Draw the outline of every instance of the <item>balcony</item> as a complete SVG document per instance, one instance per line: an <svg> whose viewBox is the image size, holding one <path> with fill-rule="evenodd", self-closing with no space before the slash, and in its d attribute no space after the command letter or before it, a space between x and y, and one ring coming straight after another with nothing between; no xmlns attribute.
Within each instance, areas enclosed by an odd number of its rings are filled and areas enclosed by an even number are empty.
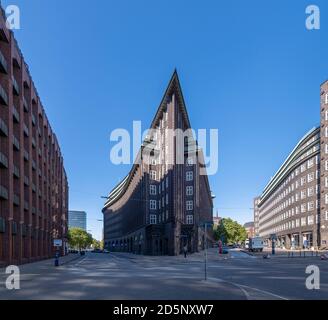
<svg viewBox="0 0 328 320"><path fill-rule="evenodd" d="M13 221L12 222L12 235L17 235L17 222Z"/></svg>
<svg viewBox="0 0 328 320"><path fill-rule="evenodd" d="M34 115L32 113L32 125L35 126L36 126L36 119Z"/></svg>
<svg viewBox="0 0 328 320"><path fill-rule="evenodd" d="M8 137L8 128L4 121L0 118L0 135L7 137Z"/></svg>
<svg viewBox="0 0 328 320"><path fill-rule="evenodd" d="M1 151L0 153L0 167L4 168L8 168L8 159Z"/></svg>
<svg viewBox="0 0 328 320"><path fill-rule="evenodd" d="M1 85L0 86L0 103L4 105L8 105L8 97L5 91Z"/></svg>
<svg viewBox="0 0 328 320"><path fill-rule="evenodd" d="M5 233L5 228L6 224L5 223L5 219L1 217L0 218L0 233Z"/></svg>
<svg viewBox="0 0 328 320"><path fill-rule="evenodd" d="M25 186L29 186L29 178L26 176L24 176L24 184Z"/></svg>
<svg viewBox="0 0 328 320"><path fill-rule="evenodd" d="M27 138L29 135L29 130L26 124L24 124L23 128L24 134Z"/></svg>
<svg viewBox="0 0 328 320"><path fill-rule="evenodd" d="M13 176L18 179L20 178L20 172L19 168L15 165L13 167Z"/></svg>
<svg viewBox="0 0 328 320"><path fill-rule="evenodd" d="M7 62L4 56L0 50L0 71L7 74L8 72L8 67Z"/></svg>
<svg viewBox="0 0 328 320"><path fill-rule="evenodd" d="M29 154L25 149L23 153L24 161L28 162L26 161L29 161Z"/></svg>
<svg viewBox="0 0 328 320"><path fill-rule="evenodd" d="M20 144L17 138L13 135L13 145L15 150L19 151L20 147Z"/></svg>
<svg viewBox="0 0 328 320"><path fill-rule="evenodd" d="M29 109L28 104L24 96L23 99L23 104L24 110L27 114L29 111Z"/></svg>
<svg viewBox="0 0 328 320"><path fill-rule="evenodd" d="M18 84L15 78L14 77L13 75L12 77L13 91L15 95L19 96L19 92L20 92Z"/></svg>
<svg viewBox="0 0 328 320"><path fill-rule="evenodd" d="M0 185L0 199L7 200L8 200L8 192L7 188L3 187L5 186Z"/></svg>
<svg viewBox="0 0 328 320"><path fill-rule="evenodd" d="M13 203L15 206L19 206L20 204L20 199L19 195L15 194L14 193L13 199Z"/></svg>
<svg viewBox="0 0 328 320"><path fill-rule="evenodd" d="M20 119L19 113L16 107L14 105L13 107L13 111L12 109L13 117L14 122L19 123Z"/></svg>
<svg viewBox="0 0 328 320"><path fill-rule="evenodd" d="M28 232L28 226L26 224L22 224L21 227L21 231L22 237L26 237Z"/></svg>

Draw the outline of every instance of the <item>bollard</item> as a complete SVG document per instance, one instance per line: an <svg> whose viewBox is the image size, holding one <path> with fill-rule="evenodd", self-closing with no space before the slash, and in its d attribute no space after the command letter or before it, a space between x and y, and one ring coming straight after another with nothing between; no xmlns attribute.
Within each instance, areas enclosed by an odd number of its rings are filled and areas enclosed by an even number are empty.
<svg viewBox="0 0 328 320"><path fill-rule="evenodd" d="M55 255L55 267L58 267L59 265L59 252L57 251Z"/></svg>

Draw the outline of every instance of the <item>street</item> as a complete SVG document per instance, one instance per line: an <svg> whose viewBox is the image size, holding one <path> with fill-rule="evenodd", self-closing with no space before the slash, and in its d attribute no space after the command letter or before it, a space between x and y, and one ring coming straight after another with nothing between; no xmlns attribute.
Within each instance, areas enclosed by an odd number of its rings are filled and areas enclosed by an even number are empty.
<svg viewBox="0 0 328 320"><path fill-rule="evenodd" d="M252 256L239 251L231 251L228 258L219 258L215 249L210 249L208 256L208 279L204 282L204 267L203 252L187 257L160 257L138 256L122 253L105 254L101 253L88 253L83 257L79 257L55 269L51 260L21 266L21 290L8 290L5 286L6 273L4 269L0 269L0 299L124 299L164 299L185 300L189 299L216 300L236 299L240 300L279 299L328 299L328 261L321 261L318 257L296 258L276 257L266 260L259 256ZM317 265L320 269L320 290L308 290L305 285L307 275L304 271L308 265Z"/></svg>

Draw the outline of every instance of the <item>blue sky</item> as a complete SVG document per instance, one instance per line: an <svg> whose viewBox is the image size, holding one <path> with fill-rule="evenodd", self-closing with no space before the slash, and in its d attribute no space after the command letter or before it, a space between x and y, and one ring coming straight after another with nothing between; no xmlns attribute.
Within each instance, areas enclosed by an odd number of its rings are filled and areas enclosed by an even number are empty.
<svg viewBox="0 0 328 320"><path fill-rule="evenodd" d="M102 223L96 220L102 218L101 209L104 201L99 197L107 194L129 170L131 166L115 166L110 163L110 132L117 128L132 129L132 120L141 120L145 130L150 124L174 68L178 70L192 126L198 128L219 128L219 172L210 178L211 187L216 196L215 205L221 216L230 216L243 223L252 219L252 198L259 193L297 142L308 130L319 123L319 89L322 82L328 79L327 52L328 4L325 0L305 1L301 0L199 1L143 0L139 1L85 0L4 0L2 5L15 4L21 8L21 29L15 33L32 74L52 126L58 137L64 157L70 188L70 208L88 211L88 227L97 238L101 237ZM305 27L305 7L314 3L321 9L321 30L308 32Z"/></svg>

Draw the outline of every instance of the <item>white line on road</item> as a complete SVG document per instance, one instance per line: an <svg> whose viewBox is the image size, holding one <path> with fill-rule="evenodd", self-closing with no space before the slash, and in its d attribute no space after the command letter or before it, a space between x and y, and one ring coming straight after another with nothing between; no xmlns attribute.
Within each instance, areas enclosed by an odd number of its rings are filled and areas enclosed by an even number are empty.
<svg viewBox="0 0 328 320"><path fill-rule="evenodd" d="M286 298L281 296L267 291L252 287L244 285L241 285L237 283L232 282L222 279L211 277L210 280L220 282L225 282L233 285L239 288L245 295L248 300L252 299L248 291L244 289L253 290L259 292L263 294L267 295L283 300L290 300Z"/></svg>

